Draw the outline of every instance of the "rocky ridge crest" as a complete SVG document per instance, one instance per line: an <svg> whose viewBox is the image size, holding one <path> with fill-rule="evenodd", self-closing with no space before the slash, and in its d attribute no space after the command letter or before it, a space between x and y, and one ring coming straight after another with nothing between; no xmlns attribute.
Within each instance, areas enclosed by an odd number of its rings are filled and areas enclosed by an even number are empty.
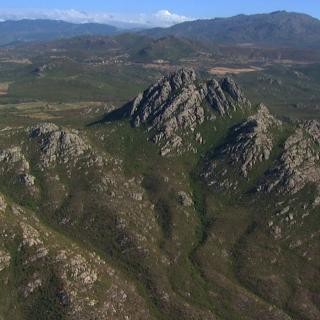
<svg viewBox="0 0 320 320"><path fill-rule="evenodd" d="M235 175L230 176L229 171L238 167L243 178L247 178L249 173L258 164L269 159L274 145L273 137L271 131L272 129L281 127L281 122L273 117L266 106L261 104L255 114L251 116L244 122L232 128L228 138L229 142L217 151L212 162L210 161L205 171L204 176L209 184L218 186L223 189L233 188L237 187L238 181L232 181Z"/></svg>
<svg viewBox="0 0 320 320"><path fill-rule="evenodd" d="M35 182L35 178L30 172L30 164L23 153L21 146L13 146L8 148L0 150L0 163L1 165L0 170L0 174L3 175L7 174L10 172L15 176L17 181L18 181L27 187L32 193L36 193Z"/></svg>
<svg viewBox="0 0 320 320"><path fill-rule="evenodd" d="M242 178L248 178L249 173L260 163L268 161L274 147L275 140L274 131L283 128L283 124L269 113L268 108L261 104L256 114L250 117L244 122L232 128L225 145L215 151L213 157L208 162L204 170L203 175L208 185L213 186L220 190L237 190ZM320 180L320 123L314 119L310 121L302 121L295 125L293 133L287 138L281 147L279 158L274 160L271 164L270 168L265 172L257 184L256 191L269 193L275 192L281 195L294 195L303 189L308 185L315 185L317 192L315 199L315 205L320 205L320 190L319 186Z"/></svg>
<svg viewBox="0 0 320 320"><path fill-rule="evenodd" d="M131 122L134 127L146 126L148 132L151 132L151 140L155 143L162 145L161 155L165 155L169 153L174 149L182 149L184 142L183 136L187 133L194 132L206 119L213 120L218 116L231 116L234 111L250 106L250 102L245 98L237 84L230 78L226 78L219 81L214 79L209 81L201 81L193 70L182 69L162 78L156 83L142 93L137 96L130 105L130 112Z"/></svg>
<svg viewBox="0 0 320 320"><path fill-rule="evenodd" d="M273 146L273 138L270 131L273 127L277 127L281 126L281 122L273 117L266 106L262 105L259 106L258 112L254 115L248 118L248 120L235 128L232 134L236 136L235 143L226 147L223 151L224 154L229 156L232 164L241 163L241 171L244 177L247 177L248 173L256 164L269 159Z"/></svg>
<svg viewBox="0 0 320 320"><path fill-rule="evenodd" d="M268 192L275 190L279 193L294 194L300 191L308 184L313 184L318 186L320 182L320 144L319 140L320 136L320 122L313 120L301 122L296 130L286 141L283 148L283 152L277 164L269 173L265 182L259 186L258 190L264 190Z"/></svg>

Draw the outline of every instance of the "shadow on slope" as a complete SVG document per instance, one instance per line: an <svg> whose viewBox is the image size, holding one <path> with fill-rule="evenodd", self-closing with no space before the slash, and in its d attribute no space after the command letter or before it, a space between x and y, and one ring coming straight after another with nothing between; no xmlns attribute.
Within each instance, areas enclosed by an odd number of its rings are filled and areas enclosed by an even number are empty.
<svg viewBox="0 0 320 320"><path fill-rule="evenodd" d="M90 127L95 125L107 123L111 123L122 120L129 117L130 113L131 106L131 102L129 102L123 106L108 113L104 115L105 116L101 119L88 124L87 126Z"/></svg>

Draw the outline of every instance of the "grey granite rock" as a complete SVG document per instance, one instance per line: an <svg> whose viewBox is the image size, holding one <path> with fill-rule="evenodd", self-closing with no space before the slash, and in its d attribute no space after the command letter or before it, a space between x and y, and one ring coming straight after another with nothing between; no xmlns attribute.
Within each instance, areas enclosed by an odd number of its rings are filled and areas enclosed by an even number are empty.
<svg viewBox="0 0 320 320"><path fill-rule="evenodd" d="M319 186L320 180L320 163L319 165L320 155L319 151L320 143L319 139L320 135L320 123L317 121L306 121L300 123L298 129L286 140L281 157L276 166L270 172L265 182L264 182L259 186L258 190L263 190L269 192L275 190L280 193L290 194L294 194L300 191L309 183Z"/></svg>
<svg viewBox="0 0 320 320"><path fill-rule="evenodd" d="M144 126L151 135L151 140L155 143L162 145L161 155L166 155L185 146L183 136L180 132L186 133L195 131L197 127L205 121L205 108L210 108L212 112L216 112L221 116L231 116L232 112L250 106L249 102L243 95L241 91L234 81L230 78L226 78L220 81L215 80L205 81L198 79L194 71L182 69L161 79L155 84L139 95L130 105L130 114L132 125L135 127ZM211 117L213 122L215 117Z"/></svg>
<svg viewBox="0 0 320 320"><path fill-rule="evenodd" d="M241 171L243 176L247 177L249 171L257 164L269 159L273 146L273 139L271 131L272 128L281 126L281 122L273 117L267 108L267 107L261 104L256 114L248 118L248 120L235 128L231 134L235 136L235 140L223 150L223 153L230 158L232 165L239 164L241 165Z"/></svg>
<svg viewBox="0 0 320 320"><path fill-rule="evenodd" d="M91 149L90 146L77 130L69 129L62 129L54 124L48 123L44 123L31 128L30 133L30 137L39 139L40 146L41 152L41 162L44 167L48 167L57 163L67 163L79 160L79 157L83 155Z"/></svg>
<svg viewBox="0 0 320 320"><path fill-rule="evenodd" d="M189 207L193 205L193 201L191 197L185 192L184 191L180 191L178 194L178 200L179 202L182 206Z"/></svg>
<svg viewBox="0 0 320 320"><path fill-rule="evenodd" d="M281 127L281 122L273 117L266 106L261 104L258 109L256 114L250 116L247 120L233 128L229 135L228 142L225 146L218 150L213 159L208 164L203 174L208 184L217 186L221 189L236 189L239 182L240 176L247 178L249 172L253 169L260 163L269 159L274 145L272 133L272 129ZM240 175L236 176L228 171L239 170Z"/></svg>
<svg viewBox="0 0 320 320"><path fill-rule="evenodd" d="M10 264L11 258L10 254L6 251L0 249L0 272L4 270L9 267Z"/></svg>

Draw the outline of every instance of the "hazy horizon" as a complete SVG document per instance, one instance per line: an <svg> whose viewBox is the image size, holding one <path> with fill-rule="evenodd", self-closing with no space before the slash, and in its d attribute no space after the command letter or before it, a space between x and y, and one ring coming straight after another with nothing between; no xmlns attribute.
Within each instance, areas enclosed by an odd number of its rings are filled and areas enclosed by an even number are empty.
<svg viewBox="0 0 320 320"><path fill-rule="evenodd" d="M294 0L289 1L285 0L280 2L272 0L267 3L259 3L248 0L239 2L235 0L231 0L227 7L223 2L203 0L183 2L179 0L170 1L166 0L161 2L143 0L138 3L123 0L117 1L108 1L108 3L102 3L97 0L89 1L50 1L45 4L39 0L33 0L29 1L21 0L14 0L0 5L0 20L42 19L61 20L76 23L96 23L125 25L130 24L139 26L152 27L156 26L167 27L181 22L199 19L206 19L220 17L228 17L240 14L250 14L267 13L284 10L290 12L296 12L308 14L316 18L320 18L320 6L318 1L312 0L305 2Z"/></svg>

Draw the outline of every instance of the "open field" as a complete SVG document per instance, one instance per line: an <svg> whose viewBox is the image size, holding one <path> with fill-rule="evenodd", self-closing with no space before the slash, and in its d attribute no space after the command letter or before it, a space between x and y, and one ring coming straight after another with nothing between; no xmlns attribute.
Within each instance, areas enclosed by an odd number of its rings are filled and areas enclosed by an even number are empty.
<svg viewBox="0 0 320 320"><path fill-rule="evenodd" d="M217 75L236 74L246 73L262 71L264 69L257 67L253 67L253 66L251 67L243 68L239 68L233 67L235 68L229 67L215 67L210 69L209 72L210 74Z"/></svg>
<svg viewBox="0 0 320 320"><path fill-rule="evenodd" d="M0 59L0 63L17 64L32 64L32 62L28 59L18 59L2 58L4 59Z"/></svg>

